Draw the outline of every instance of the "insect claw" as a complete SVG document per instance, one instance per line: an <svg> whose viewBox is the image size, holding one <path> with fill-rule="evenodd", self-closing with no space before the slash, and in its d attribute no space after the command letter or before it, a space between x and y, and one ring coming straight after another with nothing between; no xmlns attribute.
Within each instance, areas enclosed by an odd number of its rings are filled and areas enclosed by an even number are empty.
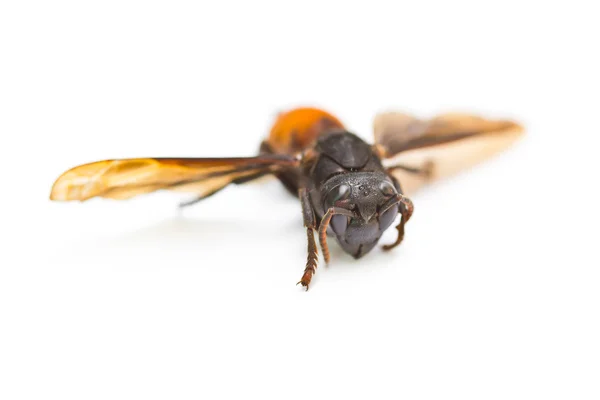
<svg viewBox="0 0 600 400"><path fill-rule="evenodd" d="M400 244L403 240L404 236L404 227L405 223L404 216L403 216L399 224L395 227L398 232L397 240L393 243L388 245L383 245L382 247L384 251L388 251L394 248Z"/></svg>

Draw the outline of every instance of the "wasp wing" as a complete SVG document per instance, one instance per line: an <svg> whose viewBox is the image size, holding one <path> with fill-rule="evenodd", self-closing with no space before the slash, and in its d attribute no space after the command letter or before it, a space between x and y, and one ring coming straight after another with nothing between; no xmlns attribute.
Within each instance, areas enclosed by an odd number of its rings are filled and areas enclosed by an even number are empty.
<svg viewBox="0 0 600 400"><path fill-rule="evenodd" d="M216 192L231 183L240 183L298 165L298 159L290 156L266 155L257 157L239 158L148 158L105 160L77 166L63 173L54 183L50 196L51 200L63 201L76 200L82 201L95 197L101 197L115 199L125 199L163 189L190 192L204 197Z"/></svg>
<svg viewBox="0 0 600 400"><path fill-rule="evenodd" d="M392 173L399 179L405 192L412 193L427 183L451 176L461 171L466 170L505 149L522 136L523 127L514 121L489 119L469 114L444 114L428 120L419 119L410 115L396 112L379 113L375 118L374 125L375 144L377 144L384 159L384 165L392 169ZM419 170L422 173L409 172L410 169Z"/></svg>

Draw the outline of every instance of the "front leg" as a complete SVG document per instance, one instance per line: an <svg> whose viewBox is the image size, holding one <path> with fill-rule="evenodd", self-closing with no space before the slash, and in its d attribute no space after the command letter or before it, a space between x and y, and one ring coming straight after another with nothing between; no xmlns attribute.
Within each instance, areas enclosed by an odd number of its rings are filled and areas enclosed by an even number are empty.
<svg viewBox="0 0 600 400"><path fill-rule="evenodd" d="M414 208L412 201L408 198L400 194L397 194L394 200L401 204L401 207L399 207L399 211L401 215L401 220L396 227L398 234L396 241L392 244L383 246L383 249L387 251L392 249L397 246L401 243L404 237L405 225L413 214Z"/></svg>
<svg viewBox="0 0 600 400"><path fill-rule="evenodd" d="M297 284L300 284L308 290L312 277L316 271L318 256L318 252L314 236L314 231L316 228L316 221L314 211L306 188L300 188L298 193L302 208L304 226L307 228L308 249L307 247L308 253L306 265L303 276Z"/></svg>
<svg viewBox="0 0 600 400"><path fill-rule="evenodd" d="M320 244L323 252L325 262L329 264L330 256L327 241L327 229L331 220L334 215L344 215L350 217L355 217L354 213L348 210L342 208L336 207L332 207L327 210L320 223L318 231Z"/></svg>

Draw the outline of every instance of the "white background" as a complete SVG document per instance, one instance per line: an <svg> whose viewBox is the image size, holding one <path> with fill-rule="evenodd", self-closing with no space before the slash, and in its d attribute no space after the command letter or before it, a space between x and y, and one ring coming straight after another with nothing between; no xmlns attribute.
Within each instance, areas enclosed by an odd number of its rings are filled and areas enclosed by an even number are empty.
<svg viewBox="0 0 600 400"><path fill-rule="evenodd" d="M600 398L600 285L597 205L600 86L598 52L600 33L594 2L475 1L343 2L306 1L170 2L168 1L5 1L0 7L1 240L0 245L0 399L218 399L222 398L595 399ZM299 204L275 182L230 188L192 209L177 213L178 194L159 193L124 202L95 200L82 204L59 204L48 201L50 186L59 173L77 164L105 158L151 156L246 156L254 153L278 111L301 105L323 106L340 117L349 128L369 140L372 118L378 110L399 109L425 116L456 110L515 118L527 126L527 137L511 150L471 171L415 195L416 210L402 246L388 255L377 249L357 262L332 244L332 266L319 269L309 293L296 286L304 267L306 245ZM388 230L382 242L393 242L395 230Z"/></svg>

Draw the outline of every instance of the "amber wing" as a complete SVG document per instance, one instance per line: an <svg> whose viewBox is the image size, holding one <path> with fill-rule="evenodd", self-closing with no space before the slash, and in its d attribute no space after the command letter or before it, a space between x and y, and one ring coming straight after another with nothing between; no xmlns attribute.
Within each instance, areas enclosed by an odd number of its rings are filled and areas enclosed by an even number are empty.
<svg viewBox="0 0 600 400"><path fill-rule="evenodd" d="M101 197L115 199L126 199L142 194L164 189L195 193L201 197L209 195L234 182L239 183L298 165L297 158L289 156L260 156L244 158L148 158L105 160L77 166L63 173L53 185L50 198L59 201L77 200L82 201L95 197Z"/></svg>
<svg viewBox="0 0 600 400"><path fill-rule="evenodd" d="M407 114L395 112L380 113L375 117L374 124L375 141L383 155L385 166L390 167L402 166L406 169L395 168L392 172L400 181L405 192L410 194L429 182L445 178L467 169L500 152L507 148L523 135L523 127L515 121L500 119L490 119L468 114L444 114L428 120L422 120ZM422 171L422 173L407 172L408 168Z"/></svg>

